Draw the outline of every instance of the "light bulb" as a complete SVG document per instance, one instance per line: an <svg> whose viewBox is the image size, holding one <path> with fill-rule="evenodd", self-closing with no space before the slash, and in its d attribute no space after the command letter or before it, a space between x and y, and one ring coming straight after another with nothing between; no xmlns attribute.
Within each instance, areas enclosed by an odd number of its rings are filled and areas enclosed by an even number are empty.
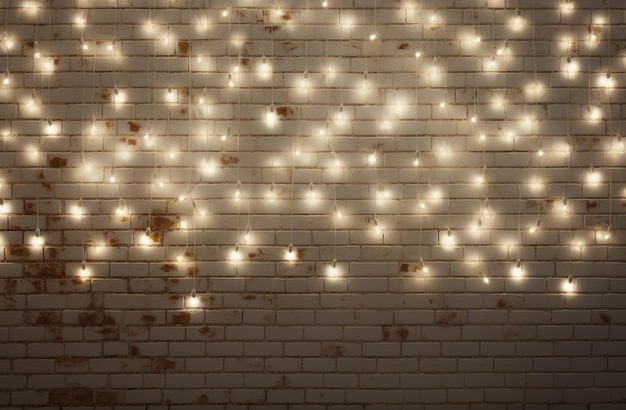
<svg viewBox="0 0 626 410"><path fill-rule="evenodd" d="M379 224L378 220L376 216L373 217L373 222L374 230L376 234L380 234L381 232L381 228L379 225Z"/></svg>
<svg viewBox="0 0 626 410"><path fill-rule="evenodd" d="M470 120L472 123L476 123L478 120L478 119L477 115L473 115L470 119Z"/></svg>
<svg viewBox="0 0 626 410"><path fill-rule="evenodd" d="M259 67L259 70L264 73L268 72L269 70L269 68L266 57L265 55L262 55L261 59L261 63Z"/></svg>
<svg viewBox="0 0 626 410"><path fill-rule="evenodd" d="M81 274L84 274L86 271L86 262L83 260L81 263Z"/></svg>
<svg viewBox="0 0 626 410"><path fill-rule="evenodd" d="M488 198L486 198L484 202L483 218L488 219L492 216L491 208L490 210L490 204Z"/></svg>
<svg viewBox="0 0 626 410"><path fill-rule="evenodd" d="M512 271L512 273L513 277L517 278L521 278L523 275L523 266L522 261L518 258Z"/></svg>
<svg viewBox="0 0 626 410"><path fill-rule="evenodd" d="M322 7L327 7L328 5L328 1L324 0L322 3Z"/></svg>
<svg viewBox="0 0 626 410"><path fill-rule="evenodd" d="M418 207L421 209L425 209L426 207L426 205L424 201L419 197L417 199Z"/></svg>
<svg viewBox="0 0 626 410"><path fill-rule="evenodd" d="M251 228L249 224L248 223L245 229L244 240L246 244L249 241L250 237Z"/></svg>
<svg viewBox="0 0 626 410"><path fill-rule="evenodd" d="M600 178L600 176L598 172L596 171L594 166L592 164L589 169L588 175L587 180L588 178L588 181L593 183L595 182L599 182Z"/></svg>
<svg viewBox="0 0 626 410"><path fill-rule="evenodd" d="M230 126L227 126L226 131L222 134L221 139L223 141L225 141L230 135Z"/></svg>
<svg viewBox="0 0 626 410"><path fill-rule="evenodd" d="M376 40L377 36L376 33L372 33L371 35L370 33L369 40L372 41Z"/></svg>
<svg viewBox="0 0 626 410"><path fill-rule="evenodd" d="M236 184L236 189L234 195L234 199L238 201L240 200L241 196L241 182L239 179Z"/></svg>
<svg viewBox="0 0 626 410"><path fill-rule="evenodd" d="M501 55L505 52L508 47L509 43L509 40L507 39L505 39L504 43L501 47L497 49L496 53L497 55Z"/></svg>
<svg viewBox="0 0 626 410"><path fill-rule="evenodd" d="M232 79L232 73L228 73L228 75L227 79L228 83L227 83L230 88L234 87L234 83Z"/></svg>
<svg viewBox="0 0 626 410"><path fill-rule="evenodd" d="M374 152L369 154L368 157L368 163L371 165L375 165L377 161L377 154L375 150Z"/></svg>
<svg viewBox="0 0 626 410"><path fill-rule="evenodd" d="M538 144L538 150L537 152L539 156L543 156L544 154L543 146L542 141L539 141Z"/></svg>
<svg viewBox="0 0 626 410"><path fill-rule="evenodd" d="M166 100L171 103L176 101L176 92L170 87L172 86L168 86L166 97Z"/></svg>
<svg viewBox="0 0 626 410"><path fill-rule="evenodd" d="M428 273L429 270L427 266L426 266L424 261L422 257L419 258L418 267L422 272L427 273Z"/></svg>
<svg viewBox="0 0 626 410"><path fill-rule="evenodd" d="M623 139L621 133L618 133L616 137L616 143L615 145L616 149L621 150L625 149L624 148L624 144Z"/></svg>
<svg viewBox="0 0 626 410"><path fill-rule="evenodd" d="M524 20L519 9L517 7L515 11L515 16L513 19L513 23L514 29L518 30L522 28L524 24Z"/></svg>
<svg viewBox="0 0 626 410"><path fill-rule="evenodd" d="M422 52L423 51L419 50L415 52L415 56L416 58L420 58L422 56Z"/></svg>
<svg viewBox="0 0 626 410"><path fill-rule="evenodd" d="M267 196L267 200L270 202L273 202L276 198L275 190L275 186L273 182L270 187L270 189Z"/></svg>
<svg viewBox="0 0 626 410"><path fill-rule="evenodd" d="M607 71L604 76L602 80L602 83L605 88L611 88L613 84L611 71Z"/></svg>
<svg viewBox="0 0 626 410"><path fill-rule="evenodd" d="M308 70L305 70L303 73L302 79L300 83L300 86L304 88L307 88L308 86Z"/></svg>
<svg viewBox="0 0 626 410"><path fill-rule="evenodd" d="M571 57L569 56L568 55L566 59L566 63L565 67L567 72L570 73L575 71L576 70L576 66Z"/></svg>
<svg viewBox="0 0 626 410"><path fill-rule="evenodd" d="M487 170L485 166L483 166L481 174L478 176L477 181L477 182L481 184L485 182L486 176L486 170Z"/></svg>
<svg viewBox="0 0 626 410"><path fill-rule="evenodd" d="M562 214L567 214L568 212L568 201L566 197L564 195L562 199L561 210Z"/></svg>
<svg viewBox="0 0 626 410"><path fill-rule="evenodd" d="M228 8L223 10L222 11L221 13L222 17L227 17L229 14L229 10Z"/></svg>
<svg viewBox="0 0 626 410"><path fill-rule="evenodd" d="M88 44L82 39L81 40L81 48L83 51L87 51L89 48Z"/></svg>
<svg viewBox="0 0 626 410"><path fill-rule="evenodd" d="M419 166L420 162L420 152L421 151L417 150L415 152L415 157L413 163L414 166Z"/></svg>
<svg viewBox="0 0 626 410"><path fill-rule="evenodd" d="M606 231L603 236L604 240L610 240L611 238L611 230L612 226L609 224Z"/></svg>
<svg viewBox="0 0 626 410"><path fill-rule="evenodd" d="M292 255L294 250L293 242L292 244L291 242L288 246L287 250L288 254Z"/></svg>
<svg viewBox="0 0 626 410"><path fill-rule="evenodd" d="M477 30L478 29L474 29L473 35L472 38L473 42L478 43L480 43L481 42L481 38Z"/></svg>
<svg viewBox="0 0 626 410"><path fill-rule="evenodd" d="M109 182L114 183L116 180L115 169L114 167L111 171L109 179Z"/></svg>
<svg viewBox="0 0 626 410"><path fill-rule="evenodd" d="M35 41L34 48L34 54L33 54L35 59L39 59L41 58L41 54L38 47L38 43L39 42Z"/></svg>
<svg viewBox="0 0 626 410"><path fill-rule="evenodd" d="M8 86L10 82L9 75L9 71L10 70L6 69L4 75L3 84L4 86Z"/></svg>
<svg viewBox="0 0 626 410"><path fill-rule="evenodd" d="M266 119L268 122L272 122L276 121L277 117L276 116L275 108L273 104L271 104L269 110L266 114Z"/></svg>
<svg viewBox="0 0 626 410"><path fill-rule="evenodd" d="M113 51L115 47L116 43L116 39L113 39L107 46L107 50L109 51Z"/></svg>
<svg viewBox="0 0 626 410"><path fill-rule="evenodd" d="M563 284L563 290L567 293L573 292L575 289L575 284L573 278L574 277L570 274L566 279Z"/></svg>
<svg viewBox="0 0 626 410"><path fill-rule="evenodd" d="M540 228L541 223L541 219L539 218L537 218L535 224L529 228L529 232L532 233L533 233L537 232Z"/></svg>
<svg viewBox="0 0 626 410"><path fill-rule="evenodd" d="M335 202L333 206L334 210L334 213L335 217L339 219L343 218L343 214L341 210L339 210L337 205Z"/></svg>
<svg viewBox="0 0 626 410"><path fill-rule="evenodd" d="M587 112L590 120L595 121L599 119L600 119L600 110L596 107L589 105L587 108Z"/></svg>
<svg viewBox="0 0 626 410"><path fill-rule="evenodd" d="M368 88L368 74L367 70L365 71L364 71L362 79L361 88L364 90Z"/></svg>
<svg viewBox="0 0 626 410"><path fill-rule="evenodd" d="M564 0L561 5L561 9L565 12L569 12L573 11L574 7L574 3L570 0Z"/></svg>
<svg viewBox="0 0 626 410"><path fill-rule="evenodd" d="M482 279L482 280L485 284L489 284L490 282L489 277L486 276L481 273Z"/></svg>

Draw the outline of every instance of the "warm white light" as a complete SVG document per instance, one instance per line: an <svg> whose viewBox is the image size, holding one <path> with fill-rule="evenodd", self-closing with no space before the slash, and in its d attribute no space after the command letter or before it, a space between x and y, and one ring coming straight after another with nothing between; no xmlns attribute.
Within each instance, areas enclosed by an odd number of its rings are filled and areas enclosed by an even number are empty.
<svg viewBox="0 0 626 410"><path fill-rule="evenodd" d="M420 257L419 260L418 265L418 269L422 271L423 273L427 273L429 272L429 268L428 267L425 263L422 257Z"/></svg>
<svg viewBox="0 0 626 410"><path fill-rule="evenodd" d="M420 164L420 152L421 151L417 150L415 152L415 157L413 163L414 166L419 166Z"/></svg>
<svg viewBox="0 0 626 410"><path fill-rule="evenodd" d="M591 105L587 107L587 114L589 119L593 121L598 121L601 117L601 110L597 107L591 106Z"/></svg>
<svg viewBox="0 0 626 410"><path fill-rule="evenodd" d="M496 53L497 55L501 55L505 52L508 47L509 41L508 39L505 39L504 43L501 47L497 49Z"/></svg>
<svg viewBox="0 0 626 410"><path fill-rule="evenodd" d="M322 7L327 7L328 5L328 1L324 0L322 3Z"/></svg>
<svg viewBox="0 0 626 410"><path fill-rule="evenodd" d="M515 278L519 278L523 277L524 274L522 261L519 259L518 258L512 270L512 276Z"/></svg>
<svg viewBox="0 0 626 410"><path fill-rule="evenodd" d="M36 228L34 235L31 240L31 244L40 246L45 244L45 239L40 230L40 228Z"/></svg>
<svg viewBox="0 0 626 410"><path fill-rule="evenodd" d="M371 165L375 165L377 162L377 154L375 150L374 152L368 155L368 163Z"/></svg>
<svg viewBox="0 0 626 410"><path fill-rule="evenodd" d="M540 157L544 155L544 153L542 141L539 141L538 145L538 149L537 153Z"/></svg>
<svg viewBox="0 0 626 410"><path fill-rule="evenodd" d="M5 87L9 85L10 84L9 71L10 70L6 69L4 75L3 82L2 82Z"/></svg>
<svg viewBox="0 0 626 410"><path fill-rule="evenodd" d="M479 43L481 42L481 38L477 30L478 29L474 29L474 30L473 34L471 38L474 43Z"/></svg>
<svg viewBox="0 0 626 410"><path fill-rule="evenodd" d="M289 260L294 260L296 257L296 252L294 252L294 247L292 243L290 243L287 248L286 257Z"/></svg>
<svg viewBox="0 0 626 410"><path fill-rule="evenodd" d="M567 293L570 293L575 291L575 283L573 278L570 274L564 281L562 287L563 291Z"/></svg>
<svg viewBox="0 0 626 410"><path fill-rule="evenodd" d="M227 81L228 86L232 88L235 85L233 80L232 77L232 73L228 73Z"/></svg>
<svg viewBox="0 0 626 410"><path fill-rule="evenodd" d="M241 181L237 181L236 185L236 189L233 196L236 201L239 201L241 197Z"/></svg>
<svg viewBox="0 0 626 410"><path fill-rule="evenodd" d="M170 87L168 87L166 95L166 100L171 103L176 101L177 99L177 94L175 90L174 90Z"/></svg>
<svg viewBox="0 0 626 410"><path fill-rule="evenodd" d="M616 139L614 146L615 149L621 151L625 150L624 149L624 144L622 136L621 133L617 134Z"/></svg>
<svg viewBox="0 0 626 410"><path fill-rule="evenodd" d="M539 218L537 218L535 224L530 227L529 230L530 233L534 233L540 230L541 224L541 219Z"/></svg>
<svg viewBox="0 0 626 410"><path fill-rule="evenodd" d="M562 198L561 209L561 213L565 215L567 214L569 210L568 205L568 201L566 197L565 196Z"/></svg>
<svg viewBox="0 0 626 410"><path fill-rule="evenodd" d="M607 229L603 235L603 239L608 241L609 240L610 240L612 235L611 230L612 226L610 225L608 225Z"/></svg>
<svg viewBox="0 0 626 410"><path fill-rule="evenodd" d="M375 33L372 33L371 35L370 33L369 40L372 41L376 40L377 36Z"/></svg>
<svg viewBox="0 0 626 410"><path fill-rule="evenodd" d="M276 121L277 117L274 105L272 104L266 114L266 121L269 121L267 122L272 123Z"/></svg>
<svg viewBox="0 0 626 410"><path fill-rule="evenodd" d="M564 12L570 12L574 10L574 3L570 0L564 0L561 4L561 10Z"/></svg>
<svg viewBox="0 0 626 410"><path fill-rule="evenodd" d="M612 75L611 71L607 71L601 78L601 85L605 88L610 88L613 86L613 82Z"/></svg>
<svg viewBox="0 0 626 410"><path fill-rule="evenodd" d="M587 181L591 183L596 183L600 181L601 179L600 173L596 171L596 170L593 165L592 166L591 165L587 174Z"/></svg>
<svg viewBox="0 0 626 410"><path fill-rule="evenodd" d="M446 232L442 235L440 234L441 241L443 245L449 246L453 245L455 241L454 240L454 236L453 236L451 231L450 228L447 228Z"/></svg>
<svg viewBox="0 0 626 410"><path fill-rule="evenodd" d="M270 189L266 197L266 199L270 202L274 202L275 198L276 200L275 186L273 182L270 187Z"/></svg>

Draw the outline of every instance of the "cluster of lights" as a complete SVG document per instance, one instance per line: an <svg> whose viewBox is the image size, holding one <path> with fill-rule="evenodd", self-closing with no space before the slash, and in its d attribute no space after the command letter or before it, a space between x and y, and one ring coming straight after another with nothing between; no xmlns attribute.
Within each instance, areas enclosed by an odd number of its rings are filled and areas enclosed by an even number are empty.
<svg viewBox="0 0 626 410"><path fill-rule="evenodd" d="M238 93L239 99L237 103L229 98L227 105L237 105L235 112L240 117L229 119L224 132L217 135L222 144L221 150L228 151L227 145L235 142L239 144L241 140L238 129L232 133L230 122L234 125L245 120L241 114L241 94L249 91L242 88L247 74L240 49L237 64L228 66L220 75L226 75L226 80L223 85L227 93ZM491 41L491 47L487 63L488 70L497 71L502 65L497 62L515 58L515 43L507 38L501 39L487 38L480 31L480 26L474 26L469 40L478 49ZM351 170L352 166L342 164L337 151L333 148L335 128L340 129L352 114L346 115L342 101L335 118L330 109L323 126L316 132L327 140L329 149L322 154L331 154L330 167L336 171L334 176L339 181L340 167ZM274 72L277 68L271 64L273 56L268 57L263 54L255 57L254 63L260 75L255 77L272 82L271 104L267 105L264 113L265 125L274 130L285 129L278 126L288 122L277 114L277 109L274 103ZM447 64L440 64L436 51L432 56L432 65L423 72L430 71L431 87L442 91L442 99L435 105L448 115L450 107L459 105L456 101L457 96L451 91L448 95L447 75ZM330 65L327 72L323 69L319 70L320 78L326 77L326 88L338 87L342 90L352 87L364 91L360 98L371 98L374 90L379 91L378 76L374 69L370 72L366 63L366 68L361 67L362 73L357 85L338 84L328 85L331 74ZM157 98L166 103L168 111L168 128L170 110L187 98L191 100L192 89L187 95L183 88L170 83L166 88L165 95ZM114 38L101 42L85 42L85 36L80 36L80 48L86 56L98 47L105 47L117 60L118 54L116 50L120 50L118 39ZM494 215L489 200L485 198L472 229L477 231L490 229L493 224ZM42 55L37 39L33 43L34 71L50 73L54 68L51 57ZM583 69L570 51L572 39L568 39L567 53L563 58L562 69L570 80ZM302 71L298 86L312 93L325 87L316 81L318 75L307 67ZM583 114L588 121L595 123L602 121L605 109L590 100L583 110ZM525 89L525 98L538 101L547 88L535 77ZM130 107L124 91L115 86L111 89L110 102L121 110ZM63 132L64 124L48 116L45 121L43 134L47 137L58 135ZM605 69L600 74L599 86L606 90L615 88L618 84L610 69ZM245 202L255 200L252 191L246 193L247 198L242 197L242 180L237 178L233 198L239 207ZM447 247L454 247L459 245L451 227L440 231L440 245ZM40 101L37 91L34 87L26 103L26 107L39 107L42 113L47 113L49 102ZM367 155L367 164L377 169L385 167L386 160L377 148ZM265 201L274 206L282 196L282 191L278 190L276 184L272 182L264 196ZM586 173L585 182L596 186L603 182L603 174L592 165ZM415 149L412 166L432 170L436 167L423 157L421 149ZM511 19L511 30L521 31L527 23L521 10L515 9ZM132 214L129 200L123 200L120 195L119 204L115 212L118 217L127 218ZM484 163L476 180L476 189L483 189L488 185L487 175L490 168ZM165 148L157 144L157 135L146 131L142 142L165 154ZM116 173L115 159L110 167L103 167L110 183L121 184L133 181L121 181ZM178 196L179 203L188 202L196 215L206 216L205 212L198 209L197 204L187 192L186 194ZM604 40L605 34L599 35L596 27L590 26L587 33L588 43L595 44ZM346 215L334 199L331 211L324 210L332 216L335 224ZM473 132L481 126L483 121L479 115L475 106L471 116L462 117L473 125ZM87 15L83 13L77 16L75 23L80 27L81 33L85 34L90 26ZM438 12L433 11L429 18L435 34L444 23ZM382 43L380 32L375 29L362 37L364 41L369 41L375 44ZM621 134L611 138L611 148L618 152L624 152L624 146ZM560 4L559 11L564 14L575 13L574 1L566 0ZM230 6L219 13L224 22L230 23L237 17ZM427 203L434 202L435 198L425 201L418 190L416 197L417 210L421 212L427 209ZM522 261L518 258L514 265L512 276L519 279L525 276ZM572 212L567 196L563 195L560 210L561 215L569 216ZM542 217L538 214L535 221L528 229L529 234L537 234L542 228ZM8 63L2 78L2 86L8 89L13 85ZM371 219L374 232L378 235L382 235L384 229L376 213ZM173 44L174 34L168 26L160 39L163 44ZM7 52L15 43L9 32L3 32L2 41ZM424 47L424 37L415 51L415 57L420 58L428 54L429 47ZM41 230L37 227L32 240L32 245L41 245L45 243ZM272 18L278 21L287 20L287 11L276 7ZM492 138L492 131L487 128L487 132L478 133L478 139L486 146ZM388 190L378 187L376 191L376 202L389 199ZM287 248L285 259L297 260L294 243L290 242ZM243 238L238 237L233 250L233 258L239 262L242 258L239 241ZM145 231L143 244L154 244L152 228L148 226ZM95 138L102 137L93 118L89 126L89 134ZM306 196L311 200L321 196L315 189L315 185L311 181ZM206 106L208 86L204 86L201 94L196 100L199 105ZM207 175L215 173L213 162L206 161L200 166ZM153 176L154 186L163 188L164 184L155 165ZM600 236L606 241L611 240L613 225L610 220L605 232ZM537 157L547 157L542 140L537 139ZM74 215L82 218L86 216L81 200L74 209ZM442 157L449 158L458 151L450 151L447 140L442 152ZM421 255L417 264L419 270L425 273L430 271ZM331 265L331 276L336 276L339 269L337 258L333 258ZM242 243L246 244L250 241L251 226L247 223ZM520 122L528 122L533 129L538 120L527 114ZM181 154L172 148L168 152L171 161ZM155 22L150 23L156 41L158 31ZM573 291L573 279L569 276L567 292ZM3 186L1 210L6 213ZM86 271L86 262L84 256L81 265L81 272ZM191 301L197 300L195 287L190 296ZM329 1L321 1L320 6L324 8L329 7ZM203 54L199 54L195 57L199 63L203 63ZM294 152L297 157L304 156L298 147ZM566 152L571 153L572 148L568 141L566 145ZM181 229L189 230L189 225L181 223ZM300 120L300 123L310 126L311 122ZM126 162L128 154L125 150L122 154ZM481 273L486 284L490 279ZM41 149L41 145L33 150L38 153ZM399 105L395 105L395 110L400 111ZM87 167L83 152L83 164ZM251 162L247 167L255 167ZM481 109L484 118L488 118ZM259 118L250 118L253 122ZM385 120L387 125L392 120ZM509 140L516 141L515 136ZM359 114L354 114L357 120ZM39 12L36 7L34 13ZM334 190L341 189L335 186ZM436 36L434 42L436 48Z"/></svg>

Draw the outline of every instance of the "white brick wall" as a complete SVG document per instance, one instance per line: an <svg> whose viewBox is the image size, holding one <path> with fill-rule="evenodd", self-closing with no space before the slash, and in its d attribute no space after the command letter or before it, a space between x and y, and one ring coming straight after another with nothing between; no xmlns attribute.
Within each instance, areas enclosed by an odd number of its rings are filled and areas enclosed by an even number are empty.
<svg viewBox="0 0 626 410"><path fill-rule="evenodd" d="M0 3L0 22L6 22L1 42L0 134L0 406L4 408L235 408L302 409L519 408L619 409L626 398L626 280L622 279L626 257L626 153L618 138L624 125L624 6L620 1L448 0L328 0L326 8L321 0L116 0L6 0ZM520 259L524 277L512 271ZM266 120L272 106L278 118ZM592 168L599 180L587 180Z"/></svg>

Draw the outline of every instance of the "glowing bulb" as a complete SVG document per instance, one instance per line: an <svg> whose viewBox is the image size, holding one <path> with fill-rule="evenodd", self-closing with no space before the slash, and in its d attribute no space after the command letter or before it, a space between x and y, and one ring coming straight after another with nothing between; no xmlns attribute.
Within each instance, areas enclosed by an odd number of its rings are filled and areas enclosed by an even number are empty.
<svg viewBox="0 0 626 410"><path fill-rule="evenodd" d="M541 219L539 218L537 218L535 224L529 228L529 232L532 233L533 233L537 232L540 228L541 223Z"/></svg>
<svg viewBox="0 0 626 410"><path fill-rule="evenodd" d="M308 87L308 70L306 70L303 72L303 76L301 81L300 84L301 87L306 88Z"/></svg>
<svg viewBox="0 0 626 410"><path fill-rule="evenodd" d="M587 108L587 112L590 120L595 121L600 119L600 112L599 108L591 106L588 106Z"/></svg>
<svg viewBox="0 0 626 410"><path fill-rule="evenodd" d="M542 141L539 141L538 146L538 150L537 152L539 156L543 156L544 155L543 144L542 146Z"/></svg>
<svg viewBox="0 0 626 410"><path fill-rule="evenodd" d="M8 86L10 82L9 75L9 71L10 70L6 69L4 75L3 84L4 86Z"/></svg>
<svg viewBox="0 0 626 410"><path fill-rule="evenodd" d="M89 48L88 44L81 39L81 48L83 51L87 51Z"/></svg>
<svg viewBox="0 0 626 410"><path fill-rule="evenodd" d="M270 202L273 202L276 198L275 190L275 186L273 182L270 187L270 189L267 196L267 200Z"/></svg>
<svg viewBox="0 0 626 410"><path fill-rule="evenodd" d="M478 121L478 117L475 115L473 115L470 119L470 120L472 123L476 123Z"/></svg>
<svg viewBox="0 0 626 410"><path fill-rule="evenodd" d="M413 163L414 166L419 166L420 162L420 152L421 151L417 150L415 152L415 157Z"/></svg>
<svg viewBox="0 0 626 410"><path fill-rule="evenodd" d="M290 259L294 259L295 257L294 248L293 243L290 243L287 248L287 258Z"/></svg>
<svg viewBox="0 0 626 410"><path fill-rule="evenodd" d="M563 290L567 293L573 292L575 289L575 284L572 275L569 275L563 284Z"/></svg>
<svg viewBox="0 0 626 410"><path fill-rule="evenodd" d="M422 56L422 52L423 51L419 50L415 52L415 56L416 58L420 58Z"/></svg>
<svg viewBox="0 0 626 410"><path fill-rule="evenodd" d="M481 41L481 38L479 34L478 33L477 29L474 29L473 35L472 38L473 42L478 43L482 42Z"/></svg>
<svg viewBox="0 0 626 410"><path fill-rule="evenodd" d="M222 17L227 17L229 14L229 9L224 9L221 13Z"/></svg>
<svg viewBox="0 0 626 410"><path fill-rule="evenodd" d="M623 139L621 133L618 133L616 137L616 143L615 145L616 149L621 150L625 149L624 148L624 144Z"/></svg>
<svg viewBox="0 0 626 410"><path fill-rule="evenodd" d="M246 244L249 241L250 237L251 228L249 224L248 224L245 229L244 240Z"/></svg>
<svg viewBox="0 0 626 410"><path fill-rule="evenodd" d="M562 4L561 5L561 9L565 12L571 12L574 8L574 3L570 0L564 0Z"/></svg>
<svg viewBox="0 0 626 410"><path fill-rule="evenodd" d="M266 119L268 122L272 122L276 121L277 118L274 105L272 104L269 109L269 110L266 115Z"/></svg>
<svg viewBox="0 0 626 410"><path fill-rule="evenodd" d="M116 180L115 169L114 167L111 171L109 178L109 182L114 183Z"/></svg>
<svg viewBox="0 0 626 410"><path fill-rule="evenodd" d="M588 176L587 175L588 182L595 183L595 182L599 182L600 178L600 176L598 172L595 169L593 165L591 165L589 169Z"/></svg>
<svg viewBox="0 0 626 410"><path fill-rule="evenodd" d="M170 87L172 86L168 86L166 97L166 100L171 103L176 101L176 92Z"/></svg>
<svg viewBox="0 0 626 410"><path fill-rule="evenodd" d="M603 236L604 240L610 240L611 238L611 228L612 228L610 224L609 224L606 231Z"/></svg>
<svg viewBox="0 0 626 410"><path fill-rule="evenodd" d="M365 90L368 88L368 72L366 71L364 71L362 80L361 87L364 91Z"/></svg>
<svg viewBox="0 0 626 410"><path fill-rule="evenodd" d="M333 205L334 209L334 213L335 217L340 219L343 218L343 214L341 210L339 210L336 203Z"/></svg>
<svg viewBox="0 0 626 410"><path fill-rule="evenodd" d="M523 277L523 266L522 261L518 258L512 271L512 276L516 278L519 278Z"/></svg>
<svg viewBox="0 0 626 410"><path fill-rule="evenodd" d="M116 43L116 41L114 38L107 46L107 50L109 51L113 51L115 47Z"/></svg>
<svg viewBox="0 0 626 410"><path fill-rule="evenodd" d="M424 261L422 257L420 257L419 260L418 265L418 269L425 273L428 273L429 270L427 266L426 266Z"/></svg>
<svg viewBox="0 0 626 410"><path fill-rule="evenodd" d="M371 35L370 33L369 40L372 41L376 40L377 36L375 33L372 33Z"/></svg>
<svg viewBox="0 0 626 410"><path fill-rule="evenodd" d="M377 161L377 154L375 150L374 152L368 155L368 161L370 165L375 165Z"/></svg>
<svg viewBox="0 0 626 410"><path fill-rule="evenodd" d="M34 54L33 54L35 59L39 59L41 58L41 54L39 50L37 41L35 41L34 48Z"/></svg>
<svg viewBox="0 0 626 410"><path fill-rule="evenodd" d="M498 48L496 52L497 55L501 55L505 52L508 47L509 41L508 39L505 39L504 44L503 43L502 47Z"/></svg>
<svg viewBox="0 0 626 410"><path fill-rule="evenodd" d="M324 0L322 3L322 7L327 7L328 5L328 1Z"/></svg>
<svg viewBox="0 0 626 410"><path fill-rule="evenodd" d="M481 184L485 182L486 178L486 172L487 170L485 166L483 166L481 174L478 176L477 181L477 182Z"/></svg>
<svg viewBox="0 0 626 410"><path fill-rule="evenodd" d="M226 131L222 134L221 139L223 141L225 141L230 135L230 126L227 126Z"/></svg>
<svg viewBox="0 0 626 410"><path fill-rule="evenodd" d="M602 83L605 88L611 88L613 84L611 71L607 71L603 78L602 79Z"/></svg>
<svg viewBox="0 0 626 410"><path fill-rule="evenodd" d="M426 207L426 205L424 201L419 197L417 199L418 207L421 209L425 209Z"/></svg>
<svg viewBox="0 0 626 410"><path fill-rule="evenodd" d="M483 218L488 219L492 216L491 208L490 210L490 204L488 198L486 198L484 202Z"/></svg>
<svg viewBox="0 0 626 410"><path fill-rule="evenodd" d="M227 80L228 82L228 86L232 88L233 86L234 88L234 83L232 79L232 73L229 73L228 76Z"/></svg>
<svg viewBox="0 0 626 410"><path fill-rule="evenodd" d="M234 195L234 199L237 201L239 201L241 197L241 182L239 179L236 184L236 189Z"/></svg>
<svg viewBox="0 0 626 410"><path fill-rule="evenodd" d="M567 214L568 212L568 201L566 197L564 196L562 199L561 210L562 214Z"/></svg>
<svg viewBox="0 0 626 410"><path fill-rule="evenodd" d="M485 284L489 284L490 282L490 281L488 277L481 274L482 278L482 280Z"/></svg>
<svg viewBox="0 0 626 410"><path fill-rule="evenodd" d="M522 28L524 24L524 20L519 9L516 8L515 12L515 16L513 20L513 23L514 29L518 30Z"/></svg>

